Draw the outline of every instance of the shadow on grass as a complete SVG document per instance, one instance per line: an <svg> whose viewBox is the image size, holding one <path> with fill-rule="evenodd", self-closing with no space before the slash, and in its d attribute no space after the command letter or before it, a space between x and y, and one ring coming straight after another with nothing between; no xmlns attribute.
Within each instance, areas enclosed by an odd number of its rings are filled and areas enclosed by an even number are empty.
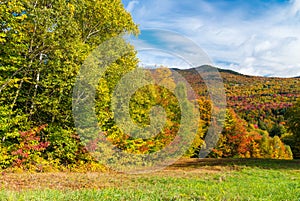
<svg viewBox="0 0 300 201"><path fill-rule="evenodd" d="M255 167L263 169L279 169L296 170L300 170L300 160L285 160L265 159L181 159L171 166L171 167L178 168L198 168L208 166L222 166L227 167L238 166Z"/></svg>

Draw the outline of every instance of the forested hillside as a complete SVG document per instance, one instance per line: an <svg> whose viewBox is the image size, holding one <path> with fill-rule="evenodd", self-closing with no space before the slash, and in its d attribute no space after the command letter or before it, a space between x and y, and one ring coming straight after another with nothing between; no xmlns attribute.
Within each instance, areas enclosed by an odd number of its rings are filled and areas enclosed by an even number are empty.
<svg viewBox="0 0 300 201"><path fill-rule="evenodd" d="M243 75L233 71L221 69L218 69L222 77L226 91L227 101L228 107L232 108L244 119L249 123L258 125L258 127L264 130L271 130L275 122L279 123L283 122L284 118L283 116L286 110L293 105L300 96L300 78L273 78L253 76ZM195 69L189 69L187 70L178 70L189 82L193 86L194 90L198 92L200 97L205 96L207 92L204 82ZM206 68L204 66L198 68Z"/></svg>
<svg viewBox="0 0 300 201"><path fill-rule="evenodd" d="M244 127L251 131L256 130L269 136L272 137L276 136L287 143L292 145L292 148L296 151L295 145L291 141L289 136L291 135L286 124L289 118L286 114L289 108L296 104L300 96L300 78L274 78L254 76L244 75L230 70L218 69L223 79L225 90L226 88L227 107L232 109L232 112L236 113L235 116L241 119L244 123ZM197 91L200 99L205 99L209 100L209 96L207 94L207 89L203 80L197 71L197 68L184 70L174 69L186 78L196 92ZM207 66L201 66L201 70L210 68ZM298 158L299 155L295 153L296 154Z"/></svg>

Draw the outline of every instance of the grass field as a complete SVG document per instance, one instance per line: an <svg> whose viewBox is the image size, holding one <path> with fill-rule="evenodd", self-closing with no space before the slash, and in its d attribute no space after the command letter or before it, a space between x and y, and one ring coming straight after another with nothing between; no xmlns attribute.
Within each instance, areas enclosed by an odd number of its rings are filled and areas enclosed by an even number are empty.
<svg viewBox="0 0 300 201"><path fill-rule="evenodd" d="M275 160L245 159L183 159L165 170L150 174L131 175L118 173L42 173L33 174L25 173L20 174L2 173L0 181L1 188L0 193L0 200L61 200L76 200L80 201L105 200L213 200L268 200L272 201L281 200L291 200L300 201L300 160L291 161Z"/></svg>

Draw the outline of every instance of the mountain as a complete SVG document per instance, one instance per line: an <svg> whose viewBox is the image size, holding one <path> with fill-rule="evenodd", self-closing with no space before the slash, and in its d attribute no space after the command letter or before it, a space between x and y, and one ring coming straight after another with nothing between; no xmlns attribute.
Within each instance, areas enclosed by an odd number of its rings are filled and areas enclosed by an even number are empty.
<svg viewBox="0 0 300 201"><path fill-rule="evenodd" d="M190 84L199 97L204 97L208 98L207 87L206 89L205 83L199 74L198 71L205 73L209 73L213 70L218 70L223 80L227 98L227 105L232 108L244 119L249 123L253 124L257 124L266 129L270 130L275 123L282 123L284 120L284 114L287 108L291 107L300 96L300 78L288 78L266 77L244 75L234 71L221 69L210 66L200 66L200 67L189 69L173 69L183 76Z"/></svg>
<svg viewBox="0 0 300 201"><path fill-rule="evenodd" d="M218 67L208 66L206 65L198 67L189 69L172 69L174 70L182 75L200 95L204 95L203 92L206 89L205 84L200 74L203 73L207 73L218 70L222 78L228 95L229 95L235 92L235 95L252 95L256 96L279 95L284 95L289 94L293 96L299 96L300 92L300 82L299 77L291 78L286 78L270 77L256 76L244 75L240 73L231 70L216 68Z"/></svg>

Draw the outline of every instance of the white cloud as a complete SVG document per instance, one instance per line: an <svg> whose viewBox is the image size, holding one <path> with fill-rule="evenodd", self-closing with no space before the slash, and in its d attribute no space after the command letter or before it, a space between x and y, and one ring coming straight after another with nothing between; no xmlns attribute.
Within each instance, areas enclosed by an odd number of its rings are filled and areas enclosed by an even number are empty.
<svg viewBox="0 0 300 201"><path fill-rule="evenodd" d="M132 12L134 9L135 5L139 4L139 1L135 0L131 1L130 1L127 6L126 9L128 12Z"/></svg>
<svg viewBox="0 0 300 201"><path fill-rule="evenodd" d="M181 58L174 55L171 55L165 52L157 50L158 49L147 49L149 50L140 51L138 54L139 60L140 58L140 64L141 66L152 67L152 68L155 67L165 66L173 68L188 68L192 67Z"/></svg>
<svg viewBox="0 0 300 201"><path fill-rule="evenodd" d="M141 29L146 28L156 28L169 29L181 33L194 41L221 67L233 69L245 74L283 76L293 76L300 75L300 0L292 0L287 3L270 6L268 5L262 11L256 10L253 15L251 9L247 8L242 5L231 8L226 8L226 3L219 3L202 0L188 0L184 1L166 0L162 1L154 0L143 0L135 9L132 13L135 20L140 26ZM177 40L169 38L165 40ZM188 50L188 47L182 48Z"/></svg>
<svg viewBox="0 0 300 201"><path fill-rule="evenodd" d="M291 3L292 1L291 13L292 15L296 15L300 10L300 0L292 0Z"/></svg>

